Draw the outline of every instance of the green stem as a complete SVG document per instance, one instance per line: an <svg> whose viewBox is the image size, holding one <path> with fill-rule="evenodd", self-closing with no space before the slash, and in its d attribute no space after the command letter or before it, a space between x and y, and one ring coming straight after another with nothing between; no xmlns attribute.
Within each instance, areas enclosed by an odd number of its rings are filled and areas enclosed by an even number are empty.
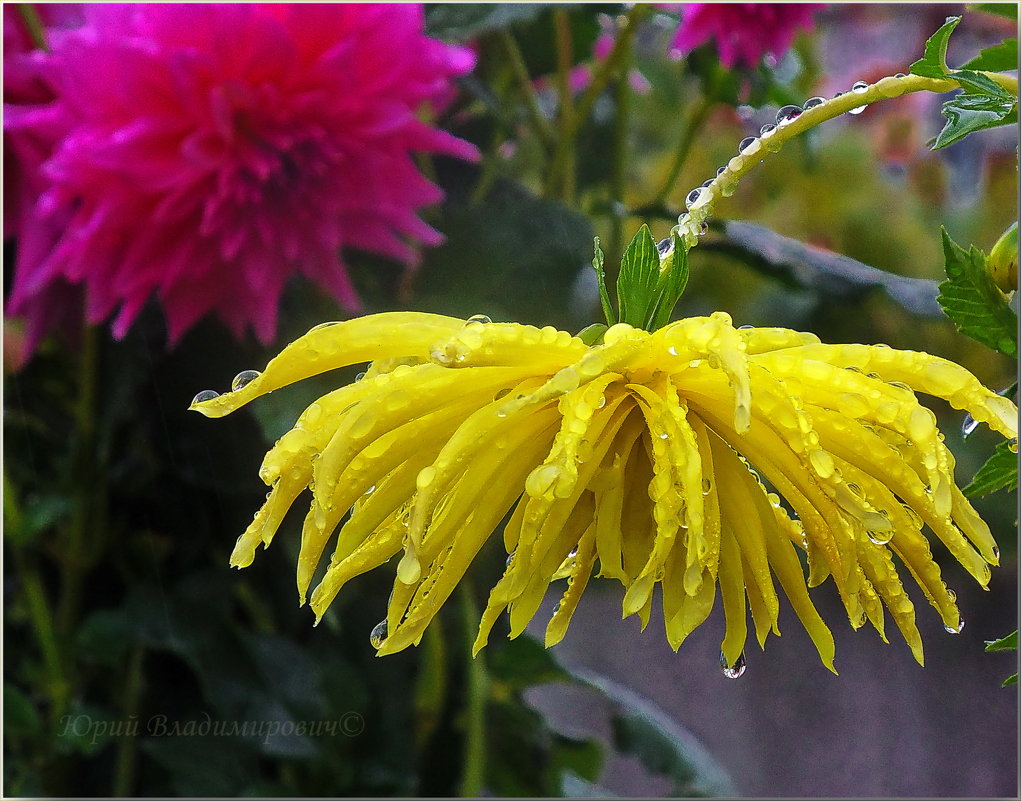
<svg viewBox="0 0 1021 801"><path fill-rule="evenodd" d="M51 725L55 728L66 710L69 696L69 684L65 676L61 651L56 634L53 617L40 574L34 562L18 547L12 547L11 551L24 589L33 630L41 651L46 677L47 694L52 701L50 711Z"/></svg>
<svg viewBox="0 0 1021 801"><path fill-rule="evenodd" d="M695 138L695 134L700 130L715 102L701 95L689 115L687 122L678 141L670 169L659 191L649 205L654 206L663 205L674 186L682 170Z"/></svg>
<svg viewBox="0 0 1021 801"><path fill-rule="evenodd" d="M32 42L35 48L41 50L49 52L48 44L46 40L45 27L37 10L34 4L30 3L18 3L15 4L22 21L26 28Z"/></svg>
<svg viewBox="0 0 1021 801"><path fill-rule="evenodd" d="M647 4L636 4L627 14L623 25L607 58L594 71L591 82L579 100L569 124L565 124L559 134L550 173L550 185L554 187L562 187L580 126L587 120L597 100L612 78L625 63L624 59L630 52L629 44L636 32L638 25L653 9Z"/></svg>
<svg viewBox="0 0 1021 801"><path fill-rule="evenodd" d="M536 93L523 56L513 36L506 29L499 32L500 40L505 50L520 93L524 101L532 127L543 144L548 147L552 146L555 138L549 122L542 113Z"/></svg>
<svg viewBox="0 0 1021 801"><path fill-rule="evenodd" d="M557 56L557 70L556 79L558 95L558 132L559 140L572 137L575 124L575 109L570 80L573 62L573 41L569 17L565 9L559 9L554 12L555 37ZM572 147L565 156L564 178L561 195L565 202L572 204L576 189L576 153Z"/></svg>
<svg viewBox="0 0 1021 801"><path fill-rule="evenodd" d="M94 515L103 501L96 488L97 458L95 443L98 372L99 328L86 323L84 327L79 374L79 395L75 410L75 415L78 431L78 441L72 469L75 500L74 513L68 526L66 540L59 549L62 579L60 600L57 616L58 629L65 635L69 635L76 621L84 577L89 565L88 557L90 525L95 519Z"/></svg>
<svg viewBox="0 0 1021 801"><path fill-rule="evenodd" d="M479 797L484 787L486 746L485 717L488 688L488 675L483 656L472 657L470 647L465 649L468 656L466 663L466 685L465 734L464 767L459 792L462 797ZM461 607L467 643L472 642L474 630L478 627L479 611L474 600L472 585L466 579L462 579L460 590Z"/></svg>
<svg viewBox="0 0 1021 801"><path fill-rule="evenodd" d="M611 265L619 264L623 248L623 231L626 187L628 142L628 121L631 102L630 83L626 74L622 73L617 76L614 95L615 100L613 145L614 149L610 183L611 206L613 210L608 250ZM630 39L622 45L623 50L622 57L625 63L630 61L632 47Z"/></svg>
<svg viewBox="0 0 1021 801"><path fill-rule="evenodd" d="M134 783L137 748L137 736L128 732L119 738L112 788L112 797L119 798L131 796ZM133 724L137 725L137 720L142 690L144 647L136 644L131 653L124 692L123 717L129 727Z"/></svg>
<svg viewBox="0 0 1021 801"><path fill-rule="evenodd" d="M914 75L900 77L886 77L869 86L862 92L848 92L804 111L797 118L778 128L768 139L757 139L743 152L732 158L726 167L700 194L687 213L681 216L675 229L688 249L697 245L702 224L711 216L715 202L720 198L730 196L741 178L749 172L769 154L779 151L786 142L798 135L820 124L850 111L882 100L920 91L944 93L961 87L955 80L930 78Z"/></svg>

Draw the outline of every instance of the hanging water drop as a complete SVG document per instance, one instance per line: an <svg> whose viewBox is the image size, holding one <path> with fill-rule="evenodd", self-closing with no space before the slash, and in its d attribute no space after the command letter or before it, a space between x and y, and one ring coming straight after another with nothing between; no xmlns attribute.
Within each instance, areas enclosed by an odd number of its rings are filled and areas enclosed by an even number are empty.
<svg viewBox="0 0 1021 801"><path fill-rule="evenodd" d="M1016 437L1008 440L1008 448L1012 453L1017 454L1018 452L1018 438Z"/></svg>
<svg viewBox="0 0 1021 801"><path fill-rule="evenodd" d="M875 545L884 546L888 544L892 537L890 532L886 532L868 531L867 534L870 541Z"/></svg>
<svg viewBox="0 0 1021 801"><path fill-rule="evenodd" d="M857 115L861 113L865 110L866 106L862 105L848 110L847 113L853 115Z"/></svg>
<svg viewBox="0 0 1021 801"><path fill-rule="evenodd" d="M756 137L745 137L739 144L738 149L740 154L744 154L750 150L751 148L757 141Z"/></svg>
<svg viewBox="0 0 1021 801"><path fill-rule="evenodd" d="M702 194L702 188L697 188L689 192L685 201L686 208L691 209L692 206L698 201Z"/></svg>
<svg viewBox="0 0 1021 801"><path fill-rule="evenodd" d="M703 236L708 233L709 229L708 223L704 222L700 222L698 234L701 236Z"/></svg>
<svg viewBox="0 0 1021 801"><path fill-rule="evenodd" d="M946 625L944 627L947 633L956 635L961 633L965 626L965 622L963 618L959 616L957 627Z"/></svg>
<svg viewBox="0 0 1021 801"><path fill-rule="evenodd" d="M388 635L388 626L387 621L385 618L375 625L370 634L369 638L370 644L373 648L378 650L386 639Z"/></svg>
<svg viewBox="0 0 1021 801"><path fill-rule="evenodd" d="M800 116L802 112L802 108L792 104L781 107L778 111L776 117L776 124L781 127L785 126L792 122Z"/></svg>
<svg viewBox="0 0 1021 801"><path fill-rule="evenodd" d="M220 397L220 393L213 390L203 390L196 394L191 405L195 405Z"/></svg>
<svg viewBox="0 0 1021 801"><path fill-rule="evenodd" d="M962 435L965 439L974 432L978 428L979 422L970 413L966 413L961 426Z"/></svg>
<svg viewBox="0 0 1021 801"><path fill-rule="evenodd" d="M806 111L819 105L825 102L825 98L818 96L814 96L805 101L803 106L803 110Z"/></svg>
<svg viewBox="0 0 1021 801"><path fill-rule="evenodd" d="M258 371L254 370L245 370L237 374L232 381L231 387L231 391L238 391L257 378L262 374Z"/></svg>
<svg viewBox="0 0 1021 801"><path fill-rule="evenodd" d="M724 654L721 650L720 659L720 664L721 670L726 677L734 679L741 677L746 671L747 664L745 655L743 650L732 665L728 665Z"/></svg>
<svg viewBox="0 0 1021 801"><path fill-rule="evenodd" d="M488 316L483 314L478 314L472 316L467 319L466 324L477 323L487 324L492 323L492 319Z"/></svg>

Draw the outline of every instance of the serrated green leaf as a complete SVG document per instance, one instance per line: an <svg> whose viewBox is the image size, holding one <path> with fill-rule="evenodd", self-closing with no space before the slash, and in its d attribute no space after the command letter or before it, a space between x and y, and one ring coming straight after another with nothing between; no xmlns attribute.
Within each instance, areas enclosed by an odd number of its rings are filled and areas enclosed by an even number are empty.
<svg viewBox="0 0 1021 801"><path fill-rule="evenodd" d="M932 150L940 149L957 142L973 132L1016 123L1017 119L1016 103L1007 103L980 95L961 95L944 104L942 112L949 120L934 142Z"/></svg>
<svg viewBox="0 0 1021 801"><path fill-rule="evenodd" d="M1018 68L1018 43L1016 37L1011 37L996 45L981 50L978 55L962 65L962 69L974 70L1005 71Z"/></svg>
<svg viewBox="0 0 1021 801"><path fill-rule="evenodd" d="M993 283L986 269L984 254L973 246L966 252L951 239L945 229L941 228L945 259L945 267L948 279L939 285L940 294L937 299L947 315L962 333L1012 358L1017 359L1017 315L1009 306L1005 297Z"/></svg>
<svg viewBox="0 0 1021 801"><path fill-rule="evenodd" d="M966 94L976 94L1000 100L1004 102L1013 102L1017 99L988 75L968 69L960 69L950 73L951 77L960 83Z"/></svg>
<svg viewBox="0 0 1021 801"><path fill-rule="evenodd" d="M992 641L986 641L984 650L987 652L995 652L1013 650L1017 650L1018 646L1018 631L1017 630L1002 638Z"/></svg>
<svg viewBox="0 0 1021 801"><path fill-rule="evenodd" d="M946 21L926 42L923 58L913 63L910 68L910 72L917 75L934 78L945 78L948 70L946 60L947 44L950 36L962 19L958 17L948 17Z"/></svg>
<svg viewBox="0 0 1021 801"><path fill-rule="evenodd" d="M690 273L687 258L687 251L679 235L673 231L672 236L672 253L670 265L660 273L656 288L657 298L647 321L646 330L655 331L668 323L671 315L687 284Z"/></svg>
<svg viewBox="0 0 1021 801"><path fill-rule="evenodd" d="M967 5L966 9L970 11L981 11L993 14L1014 20L1018 19L1018 6L1014 3L977 3Z"/></svg>
<svg viewBox="0 0 1021 801"><path fill-rule="evenodd" d="M599 292L600 301L604 316L608 325L613 325L616 321L616 317L611 304L605 278L604 254L600 247L600 241L598 236L594 238L594 256L592 262L592 266L596 273Z"/></svg>
<svg viewBox="0 0 1021 801"><path fill-rule="evenodd" d="M1018 674L1016 673L1006 679L1001 685L1001 687L1007 687L1017 683L1018 681Z"/></svg>
<svg viewBox="0 0 1021 801"><path fill-rule="evenodd" d="M635 327L644 328L648 317L648 311L655 301L655 292L659 277L660 258L655 241L647 225L643 224L627 248L623 256L617 285L619 320Z"/></svg>
<svg viewBox="0 0 1021 801"><path fill-rule="evenodd" d="M982 497L1002 489L1012 490L1017 488L1018 482L1018 455L1011 451L1008 442L1001 442L996 448L994 453L976 473L970 484L963 489L964 494L970 498Z"/></svg>

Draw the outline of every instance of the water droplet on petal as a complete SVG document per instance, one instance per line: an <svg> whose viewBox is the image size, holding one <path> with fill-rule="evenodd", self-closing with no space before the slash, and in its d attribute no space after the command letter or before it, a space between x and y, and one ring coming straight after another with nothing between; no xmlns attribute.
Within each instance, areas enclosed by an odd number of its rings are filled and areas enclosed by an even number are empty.
<svg viewBox="0 0 1021 801"><path fill-rule="evenodd" d="M947 633L954 634L960 634L963 630L965 626L965 622L963 618L959 617L958 620L958 624L956 628L948 625L945 625L944 627Z"/></svg>
<svg viewBox="0 0 1021 801"><path fill-rule="evenodd" d="M358 382L364 379L367 373L363 371L356 374L356 375L353 381Z"/></svg>
<svg viewBox="0 0 1021 801"><path fill-rule="evenodd" d="M333 326L339 324L339 321L331 321L327 322L324 322L317 325L310 329L309 328L308 334L313 332L324 328Z"/></svg>
<svg viewBox="0 0 1021 801"><path fill-rule="evenodd" d="M702 482L702 490L704 495L708 495L712 488L712 482L710 478L704 478Z"/></svg>
<svg viewBox="0 0 1021 801"><path fill-rule="evenodd" d="M220 397L220 393L213 390L203 390L196 394L192 402L192 406L201 403Z"/></svg>
<svg viewBox="0 0 1021 801"><path fill-rule="evenodd" d="M739 153L744 154L758 141L755 137L747 137L742 139L738 147Z"/></svg>
<svg viewBox="0 0 1021 801"><path fill-rule="evenodd" d="M231 385L231 391L238 391L261 375L260 371L252 370L246 370L238 373L234 378Z"/></svg>
<svg viewBox="0 0 1021 801"><path fill-rule="evenodd" d="M817 106L825 102L825 98L819 96L809 98L807 101L806 99L802 109L806 111Z"/></svg>
<svg viewBox="0 0 1021 801"><path fill-rule="evenodd" d="M685 204L688 209L689 209L698 201L702 194L702 188L693 189L686 197Z"/></svg>
<svg viewBox="0 0 1021 801"><path fill-rule="evenodd" d="M505 566L510 567L514 560L516 551L513 551L507 556Z"/></svg>
<svg viewBox="0 0 1021 801"><path fill-rule="evenodd" d="M721 670L726 677L734 679L741 677L745 673L747 665L746 658L743 650L732 665L728 665L725 656L721 650L720 659L720 664Z"/></svg>
<svg viewBox="0 0 1021 801"><path fill-rule="evenodd" d="M375 625L370 634L369 640L372 647L376 649L380 648L388 635L388 628L387 621L385 618Z"/></svg>
<svg viewBox="0 0 1021 801"><path fill-rule="evenodd" d="M791 104L782 107L777 111L776 120L777 125L782 127L792 122L800 116L803 109L796 105Z"/></svg>
<svg viewBox="0 0 1021 801"><path fill-rule="evenodd" d="M477 323L487 324L492 323L492 319L488 316L483 314L478 314L472 316L467 319L466 324Z"/></svg>
<svg viewBox="0 0 1021 801"><path fill-rule="evenodd" d="M890 541L892 537L890 532L886 532L868 531L867 534L869 539L873 544L881 546L887 545Z"/></svg>

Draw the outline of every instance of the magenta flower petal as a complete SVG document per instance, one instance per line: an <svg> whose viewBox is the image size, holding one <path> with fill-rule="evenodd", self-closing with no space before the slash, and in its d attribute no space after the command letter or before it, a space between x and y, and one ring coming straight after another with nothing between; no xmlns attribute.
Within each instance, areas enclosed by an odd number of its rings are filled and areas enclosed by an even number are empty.
<svg viewBox="0 0 1021 801"><path fill-rule="evenodd" d="M682 19L672 46L682 56L710 39L715 40L721 62L728 68L741 64L751 67L756 66L767 52L779 58L788 50L798 30L811 28L813 14L825 4L776 3L687 3L682 6Z"/></svg>
<svg viewBox="0 0 1021 801"><path fill-rule="evenodd" d="M360 308L339 251L352 246L415 265L418 245L435 245L443 238L417 216L422 208L442 200L442 192L419 172L410 154L422 152L477 159L476 147L424 122L423 111L441 109L452 98L452 79L474 68L474 52L425 37L422 6L415 4L86 4L81 26L53 39L51 54L11 50L13 56L31 61L32 71L18 75L20 83L47 89L9 104L5 124L18 174L27 174L17 194L34 204L17 229L19 245L8 314L33 317L53 285L81 286L87 320L98 323L112 318L113 336L124 337L150 297L162 304L172 344L202 317L214 313L239 338L249 329L263 342L273 338L280 295L290 275L301 274L324 288L351 312Z"/></svg>

